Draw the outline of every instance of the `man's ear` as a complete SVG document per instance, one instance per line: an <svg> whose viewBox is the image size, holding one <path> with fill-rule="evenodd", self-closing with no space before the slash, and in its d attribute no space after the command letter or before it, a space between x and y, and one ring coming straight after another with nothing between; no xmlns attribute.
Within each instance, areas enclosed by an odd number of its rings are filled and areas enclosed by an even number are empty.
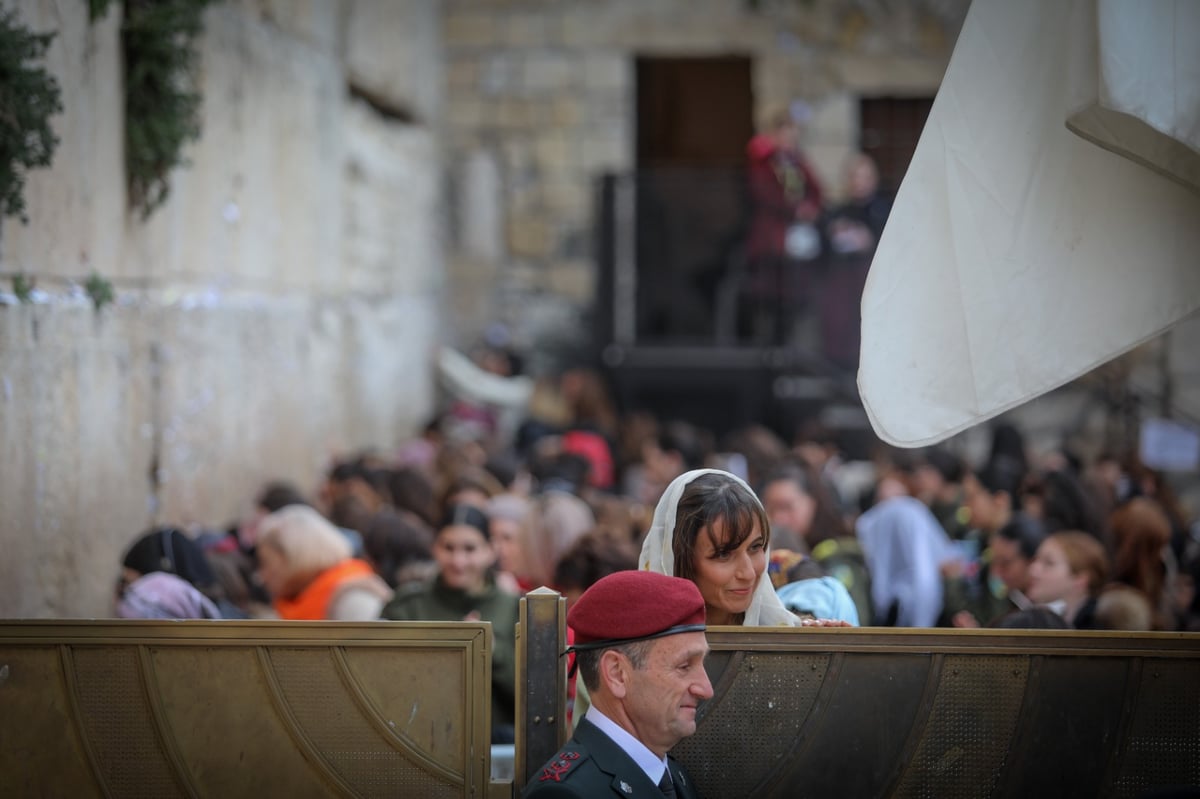
<svg viewBox="0 0 1200 799"><path fill-rule="evenodd" d="M614 698L622 699L626 696L629 662L625 657L615 650L607 650L602 654L599 666L599 675L601 684L605 686Z"/></svg>

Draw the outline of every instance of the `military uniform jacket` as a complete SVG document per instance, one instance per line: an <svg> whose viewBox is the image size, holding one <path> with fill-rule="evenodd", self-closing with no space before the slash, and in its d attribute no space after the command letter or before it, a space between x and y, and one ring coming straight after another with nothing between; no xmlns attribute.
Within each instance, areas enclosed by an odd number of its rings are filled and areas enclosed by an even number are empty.
<svg viewBox="0 0 1200 799"><path fill-rule="evenodd" d="M553 799L557 797L609 799L662 799L663 794L631 757L603 732L585 718L580 721L571 739L538 773L534 774L522 793L523 799ZM678 763L668 756L668 765L674 784L677 799L700 799L694 785Z"/></svg>

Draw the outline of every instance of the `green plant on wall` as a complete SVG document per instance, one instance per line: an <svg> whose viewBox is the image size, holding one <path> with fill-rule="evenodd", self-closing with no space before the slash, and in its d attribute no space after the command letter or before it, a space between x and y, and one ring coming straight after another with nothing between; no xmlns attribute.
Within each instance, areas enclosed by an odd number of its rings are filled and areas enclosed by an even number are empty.
<svg viewBox="0 0 1200 799"><path fill-rule="evenodd" d="M121 42L125 52L125 168L129 183L129 203L146 217L165 201L170 190L169 177L172 169L184 163L183 146L200 137L200 94L196 89L197 40L203 31L204 10L211 0L125 0L125 20L121 27Z"/></svg>
<svg viewBox="0 0 1200 799"><path fill-rule="evenodd" d="M62 110L61 96L57 80L36 63L43 55L55 34L35 34L17 22L15 12L0 10L0 216L18 216L23 222L27 222L23 192L25 175L28 170L49 165L58 141L49 123L50 118Z"/></svg>
<svg viewBox="0 0 1200 799"><path fill-rule="evenodd" d="M115 290L111 282L94 271L89 275L84 284L84 288L97 311L101 310L104 306L113 302L115 298Z"/></svg>
<svg viewBox="0 0 1200 799"><path fill-rule="evenodd" d="M169 175L174 168L186 163L183 153L185 146L199 137L201 96L196 86L198 56L197 41L203 30L203 12L215 0L124 0L121 38L125 71L125 162L130 207L147 217L166 200L170 190ZM93 21L105 15L113 0L88 0L89 15Z"/></svg>
<svg viewBox="0 0 1200 799"><path fill-rule="evenodd" d="M22 273L18 273L12 277L13 292L20 303L25 304L33 303L33 294L36 284L36 280Z"/></svg>

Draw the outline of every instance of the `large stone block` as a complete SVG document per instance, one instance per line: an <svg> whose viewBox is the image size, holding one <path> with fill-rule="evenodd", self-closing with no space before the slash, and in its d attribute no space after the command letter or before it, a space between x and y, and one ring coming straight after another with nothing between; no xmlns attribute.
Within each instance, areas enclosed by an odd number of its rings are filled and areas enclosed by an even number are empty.
<svg viewBox="0 0 1200 799"><path fill-rule="evenodd" d="M946 69L950 54L946 53L944 59L886 56L859 56L845 55L835 58L831 64L839 76L839 85L848 90L879 95L896 94L909 94L932 95L936 93Z"/></svg>
<svg viewBox="0 0 1200 799"><path fill-rule="evenodd" d="M460 165L455 176L456 185L455 196L458 226L458 239L456 243L460 251L472 258L487 261L498 261L504 255L503 211L501 200L501 174L497 159L490 151L476 150L468 155Z"/></svg>
<svg viewBox="0 0 1200 799"><path fill-rule="evenodd" d="M478 89L490 96L502 96L515 94L520 91L522 75L522 64L519 55L509 52L500 52L479 59Z"/></svg>
<svg viewBox="0 0 1200 799"><path fill-rule="evenodd" d="M478 59L470 57L458 57L448 64L446 68L446 78L447 86L451 92L473 91L480 87L480 75L481 71Z"/></svg>
<svg viewBox="0 0 1200 799"><path fill-rule="evenodd" d="M544 109L549 107L550 103L541 100L510 98L499 102L490 121L492 125L510 131L532 131L536 129L545 114Z"/></svg>
<svg viewBox="0 0 1200 799"><path fill-rule="evenodd" d="M559 262L552 265L549 271L549 288L567 300L585 306L593 299L595 278L595 270L590 262L574 260Z"/></svg>
<svg viewBox="0 0 1200 799"><path fill-rule="evenodd" d="M338 46L336 34L338 30L338 18L343 6L356 2L355 0L255 0L241 0L236 7L237 13L247 17L256 17L264 23L274 26L290 36L300 39L325 52L335 52Z"/></svg>
<svg viewBox="0 0 1200 799"><path fill-rule="evenodd" d="M496 16L481 10L482 6L476 4L464 10L452 9L445 16L443 29L447 48L476 48L504 44L504 36Z"/></svg>
<svg viewBox="0 0 1200 799"><path fill-rule="evenodd" d="M386 101L396 109L409 110L416 119L427 124L440 118L442 95L442 56L441 15L437 0L408 0L400 4L388 0L346 0L344 57L350 81Z"/></svg>
<svg viewBox="0 0 1200 799"><path fill-rule="evenodd" d="M497 24L502 26L504 43L507 47L520 48L553 46L561 40L562 30L562 15L560 10L550 7L529 11L514 11Z"/></svg>
<svg viewBox="0 0 1200 799"><path fill-rule="evenodd" d="M208 26L203 48L203 137L186 151L191 165L172 174L172 197L143 225L133 226L127 254L140 271L159 281L179 279L259 287L269 285L295 290L334 286L338 276L327 271L339 255L342 142L340 116L329 111L340 107L345 91L339 60L230 8L206 16Z"/></svg>
<svg viewBox="0 0 1200 799"><path fill-rule="evenodd" d="M154 316L131 309L109 308L97 315L88 304L0 307L0 440L3 444L0 462L0 538L0 617L110 616L121 555L129 542L151 522L155 507L150 475L153 464L153 381L148 354L154 331Z"/></svg>
<svg viewBox="0 0 1200 799"><path fill-rule="evenodd" d="M534 148L536 162L541 169L548 171L556 171L569 169L574 160L574 148L571 139L563 133L555 131L542 133L535 141Z"/></svg>
<svg viewBox="0 0 1200 799"><path fill-rule="evenodd" d="M551 252L553 245L553 229L543 217L521 215L510 219L508 223L508 235L509 249L514 256L543 257Z"/></svg>
<svg viewBox="0 0 1200 799"><path fill-rule="evenodd" d="M583 56L583 82L586 90L602 92L626 92L633 84L633 59L625 53L613 52L590 52Z"/></svg>
<svg viewBox="0 0 1200 799"><path fill-rule="evenodd" d="M359 101L347 101L342 116L344 121L346 169L342 212L344 223L340 264L328 265L342 274L341 292L432 294L440 285L442 197L438 147L431 133L422 128L391 124Z"/></svg>
<svg viewBox="0 0 1200 799"><path fill-rule="evenodd" d="M574 57L558 52L542 52L534 51L526 54L523 61L522 78L522 87L526 92L533 93L554 92L574 87L578 70L578 62Z"/></svg>
<svg viewBox="0 0 1200 799"><path fill-rule="evenodd" d="M9 217L0 217L0 255L3 271L81 279L97 267L111 276L142 276L134 265L119 263L126 223L123 160L123 97L120 90L121 70L119 41L120 5L115 5L105 18L90 26L85 8L66 14L50 0L24 0L15 6L17 20L36 32L55 32L55 36L45 55L44 64L60 86L63 111L50 120L59 141L50 167L27 172L24 193L28 225Z"/></svg>

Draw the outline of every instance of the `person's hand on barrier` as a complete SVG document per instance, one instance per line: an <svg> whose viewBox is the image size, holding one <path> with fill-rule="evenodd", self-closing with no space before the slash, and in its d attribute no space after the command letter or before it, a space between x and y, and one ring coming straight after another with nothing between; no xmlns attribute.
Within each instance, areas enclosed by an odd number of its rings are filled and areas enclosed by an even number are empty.
<svg viewBox="0 0 1200 799"><path fill-rule="evenodd" d="M843 620L837 619L803 618L801 621L801 626L806 627L852 627L853 625Z"/></svg>
<svg viewBox="0 0 1200 799"><path fill-rule="evenodd" d="M970 629L976 629L980 627L980 623L970 611L963 610L954 614L951 620L952 624L955 628Z"/></svg>

